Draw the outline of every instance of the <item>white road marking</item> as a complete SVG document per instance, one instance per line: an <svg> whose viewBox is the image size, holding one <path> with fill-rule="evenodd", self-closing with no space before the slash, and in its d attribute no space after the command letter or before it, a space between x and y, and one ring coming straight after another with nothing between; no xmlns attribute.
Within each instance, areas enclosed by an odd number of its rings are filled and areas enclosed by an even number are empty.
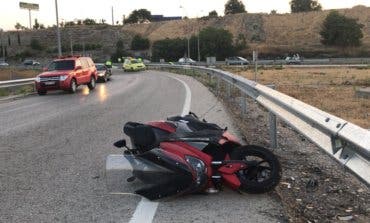
<svg viewBox="0 0 370 223"><path fill-rule="evenodd" d="M129 222L130 223L150 223L152 222L159 204L158 202L153 202L145 198L142 198L137 207L132 217ZM184 116L186 115L190 112L191 100L191 91L188 85L182 80L178 78L172 76L166 75L169 77L175 79L180 82L182 83L185 88L186 91L185 96L185 101L183 107L182 114L180 115Z"/></svg>
<svg viewBox="0 0 370 223"><path fill-rule="evenodd" d="M145 198L142 198L137 207L130 221L128 222L133 223L150 223L152 222L158 206L160 204L157 202L153 202Z"/></svg>
<svg viewBox="0 0 370 223"><path fill-rule="evenodd" d="M190 111L191 103L191 91L188 85L182 80L178 78L172 76L166 75L169 77L175 79L180 82L182 83L185 88L186 92L185 96L185 100L183 108L182 113L181 115L183 116L187 115Z"/></svg>

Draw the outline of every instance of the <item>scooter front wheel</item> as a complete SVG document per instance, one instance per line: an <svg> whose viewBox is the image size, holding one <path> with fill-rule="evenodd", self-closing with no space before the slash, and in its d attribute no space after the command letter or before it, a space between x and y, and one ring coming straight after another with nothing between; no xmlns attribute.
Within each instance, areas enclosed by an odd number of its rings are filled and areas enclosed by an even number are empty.
<svg viewBox="0 0 370 223"><path fill-rule="evenodd" d="M253 193L262 193L270 191L274 189L279 182L281 178L281 167L279 162L276 156L269 150L263 147L252 145L248 145L246 146L242 146L234 149L234 151L230 155L231 160L242 160L246 161L247 165L247 169L238 171L236 174L241 182L241 186L239 188L240 192Z"/></svg>

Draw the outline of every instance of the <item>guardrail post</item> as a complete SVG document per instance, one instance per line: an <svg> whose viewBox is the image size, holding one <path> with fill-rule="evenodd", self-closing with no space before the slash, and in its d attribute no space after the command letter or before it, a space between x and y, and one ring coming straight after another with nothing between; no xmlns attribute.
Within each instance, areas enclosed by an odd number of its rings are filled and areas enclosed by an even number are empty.
<svg viewBox="0 0 370 223"><path fill-rule="evenodd" d="M216 88L217 96L221 95L220 94L220 90L221 92L220 87L221 83L220 76L217 75L217 83Z"/></svg>
<svg viewBox="0 0 370 223"><path fill-rule="evenodd" d="M277 128L276 115L271 112L269 112L269 126L270 140L270 144L271 148L276 149L277 147Z"/></svg>
<svg viewBox="0 0 370 223"><path fill-rule="evenodd" d="M231 98L231 84L229 83L227 83L227 97L228 99Z"/></svg>
<svg viewBox="0 0 370 223"><path fill-rule="evenodd" d="M241 99L241 111L242 119L244 119L247 112L247 103L246 98L247 97L243 96L239 99Z"/></svg>
<svg viewBox="0 0 370 223"><path fill-rule="evenodd" d="M270 111L269 114L269 126L270 142L270 146L272 149L276 149L278 144L277 141L277 124L276 115ZM275 85L266 85L269 87L273 89L275 89Z"/></svg>

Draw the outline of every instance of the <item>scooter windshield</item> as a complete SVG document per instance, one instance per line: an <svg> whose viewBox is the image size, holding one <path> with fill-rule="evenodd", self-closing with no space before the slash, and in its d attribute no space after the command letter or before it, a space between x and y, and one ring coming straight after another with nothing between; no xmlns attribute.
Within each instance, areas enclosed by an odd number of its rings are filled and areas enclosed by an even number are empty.
<svg viewBox="0 0 370 223"><path fill-rule="evenodd" d="M188 192L194 189L194 180L192 170L183 159L173 154L160 149L153 149L149 151L138 155L124 154L126 155L111 155L107 157L106 170L108 189L111 193L133 193L138 194L152 200L170 197Z"/></svg>

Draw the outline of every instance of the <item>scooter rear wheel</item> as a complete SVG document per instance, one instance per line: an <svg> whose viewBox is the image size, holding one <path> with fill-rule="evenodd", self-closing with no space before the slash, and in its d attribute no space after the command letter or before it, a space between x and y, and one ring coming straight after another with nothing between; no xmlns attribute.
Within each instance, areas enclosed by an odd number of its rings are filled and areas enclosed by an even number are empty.
<svg viewBox="0 0 370 223"><path fill-rule="evenodd" d="M242 192L251 193L262 193L270 191L274 189L279 182L281 178L281 167L279 162L276 156L269 150L263 147L252 145L249 145L240 147L234 149L234 151L230 155L231 160L245 160L248 164L248 168L245 170L241 170L236 173L241 183L239 190Z"/></svg>

